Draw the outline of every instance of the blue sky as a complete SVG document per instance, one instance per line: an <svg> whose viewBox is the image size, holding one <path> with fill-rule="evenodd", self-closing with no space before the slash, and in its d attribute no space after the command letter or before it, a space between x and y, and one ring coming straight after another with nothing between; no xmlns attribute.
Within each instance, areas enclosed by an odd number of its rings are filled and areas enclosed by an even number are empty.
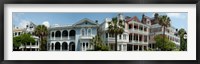
<svg viewBox="0 0 200 64"><path fill-rule="evenodd" d="M26 23L31 21L32 22L36 24L36 25L41 24L46 24L51 25L55 24L64 25L70 25L75 23L84 18L87 18L93 20L93 21L98 20L99 23L102 23L103 22L105 18L111 18L117 16L118 13L114 13L110 12L106 13L60 13L44 12L13 12L13 25L21 27L25 27ZM162 12L158 14L161 15L168 15L170 17L172 26L179 29L182 28L186 29L187 32L188 20L187 22L188 17L187 13L166 13ZM154 14L154 12L144 12L138 13L140 12L132 12L134 13L127 12L129 13L124 12L123 15L126 16L131 16L129 17L137 16L141 21L142 14L146 14L145 15L150 17L152 18Z"/></svg>

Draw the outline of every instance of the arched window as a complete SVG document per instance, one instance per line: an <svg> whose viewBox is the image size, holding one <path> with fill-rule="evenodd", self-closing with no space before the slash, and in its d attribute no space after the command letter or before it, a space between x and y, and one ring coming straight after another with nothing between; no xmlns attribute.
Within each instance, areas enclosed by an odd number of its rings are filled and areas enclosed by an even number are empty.
<svg viewBox="0 0 200 64"><path fill-rule="evenodd" d="M56 31L56 33L55 37L61 37L61 32L60 31Z"/></svg>
<svg viewBox="0 0 200 64"><path fill-rule="evenodd" d="M52 37L54 37L54 32L52 32Z"/></svg>
<svg viewBox="0 0 200 64"><path fill-rule="evenodd" d="M93 29L89 28L87 30L87 35L91 35L92 34L92 30Z"/></svg>
<svg viewBox="0 0 200 64"><path fill-rule="evenodd" d="M71 30L69 35L71 36L75 36L76 32L75 30Z"/></svg>
<svg viewBox="0 0 200 64"><path fill-rule="evenodd" d="M68 35L68 31L66 30L65 29L62 33L63 38L64 37L67 37Z"/></svg>
<svg viewBox="0 0 200 64"><path fill-rule="evenodd" d="M81 30L81 35L84 36L85 34L85 29L83 27Z"/></svg>
<svg viewBox="0 0 200 64"><path fill-rule="evenodd" d="M60 50L60 42L56 42L55 45L55 50Z"/></svg>
<svg viewBox="0 0 200 64"><path fill-rule="evenodd" d="M69 47L69 51L75 51L75 43L74 42L70 42Z"/></svg>
<svg viewBox="0 0 200 64"><path fill-rule="evenodd" d="M62 50L67 50L68 49L68 45L67 42L63 42L62 45Z"/></svg>

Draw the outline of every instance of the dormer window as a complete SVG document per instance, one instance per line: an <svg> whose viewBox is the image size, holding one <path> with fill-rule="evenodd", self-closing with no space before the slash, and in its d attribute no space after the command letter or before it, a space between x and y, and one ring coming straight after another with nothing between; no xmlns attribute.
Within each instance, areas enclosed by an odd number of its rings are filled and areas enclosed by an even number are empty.
<svg viewBox="0 0 200 64"><path fill-rule="evenodd" d="M28 28L28 25L25 26Z"/></svg>
<svg viewBox="0 0 200 64"><path fill-rule="evenodd" d="M30 28L33 28L33 26L30 26Z"/></svg>

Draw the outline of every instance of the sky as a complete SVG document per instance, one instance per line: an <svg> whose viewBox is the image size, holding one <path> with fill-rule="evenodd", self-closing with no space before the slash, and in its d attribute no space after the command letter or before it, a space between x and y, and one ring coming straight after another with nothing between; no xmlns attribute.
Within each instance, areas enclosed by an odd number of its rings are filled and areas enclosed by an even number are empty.
<svg viewBox="0 0 200 64"><path fill-rule="evenodd" d="M115 17L119 14L117 13L113 13L115 12L111 13L112 12L105 13L62 13L46 12L13 12L13 16L12 14L13 20L13 25L15 26L22 27L26 27L26 24L31 21L32 22L37 25L42 24L46 25L47 26L54 25L52 24L65 25L71 25L75 23L84 18L87 18L93 20L93 21L98 20L98 23L102 23L105 19L106 18L110 18ZM172 12L168 13L161 12L157 14L162 15L168 15L166 16L170 17L171 21L171 26L172 26L179 29L182 28L184 28L188 33L187 29L188 23L188 17L187 13L179 12L181 13L175 12L177 13L170 13ZM143 14L144 14L149 17L151 18L154 17L154 12L131 12L133 13L129 12L122 12L123 16L128 16L132 17L137 16L141 21L142 15Z"/></svg>

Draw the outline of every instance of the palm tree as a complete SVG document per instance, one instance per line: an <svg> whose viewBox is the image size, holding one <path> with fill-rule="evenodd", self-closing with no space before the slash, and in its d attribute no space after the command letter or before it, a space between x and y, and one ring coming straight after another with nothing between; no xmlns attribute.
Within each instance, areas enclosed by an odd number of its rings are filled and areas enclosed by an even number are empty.
<svg viewBox="0 0 200 64"><path fill-rule="evenodd" d="M35 35L38 36L39 36L41 44L40 47L42 51L46 50L46 45L47 41L44 40L48 40L45 38L47 38L48 32L47 27L44 25L38 25L35 29Z"/></svg>
<svg viewBox="0 0 200 64"><path fill-rule="evenodd" d="M169 28L171 24L170 23L171 19L166 15L162 15L164 16L160 16L159 19L159 26L160 24L163 29L163 47L165 45L164 40L165 30L168 26Z"/></svg>
<svg viewBox="0 0 200 64"><path fill-rule="evenodd" d="M108 35L114 35L115 39L115 51L117 51L117 36L118 34L122 34L124 31L124 26L125 28L124 24L124 20L119 19L116 17L112 18L112 21L110 22L108 22L108 26L109 24L107 32L110 34Z"/></svg>

